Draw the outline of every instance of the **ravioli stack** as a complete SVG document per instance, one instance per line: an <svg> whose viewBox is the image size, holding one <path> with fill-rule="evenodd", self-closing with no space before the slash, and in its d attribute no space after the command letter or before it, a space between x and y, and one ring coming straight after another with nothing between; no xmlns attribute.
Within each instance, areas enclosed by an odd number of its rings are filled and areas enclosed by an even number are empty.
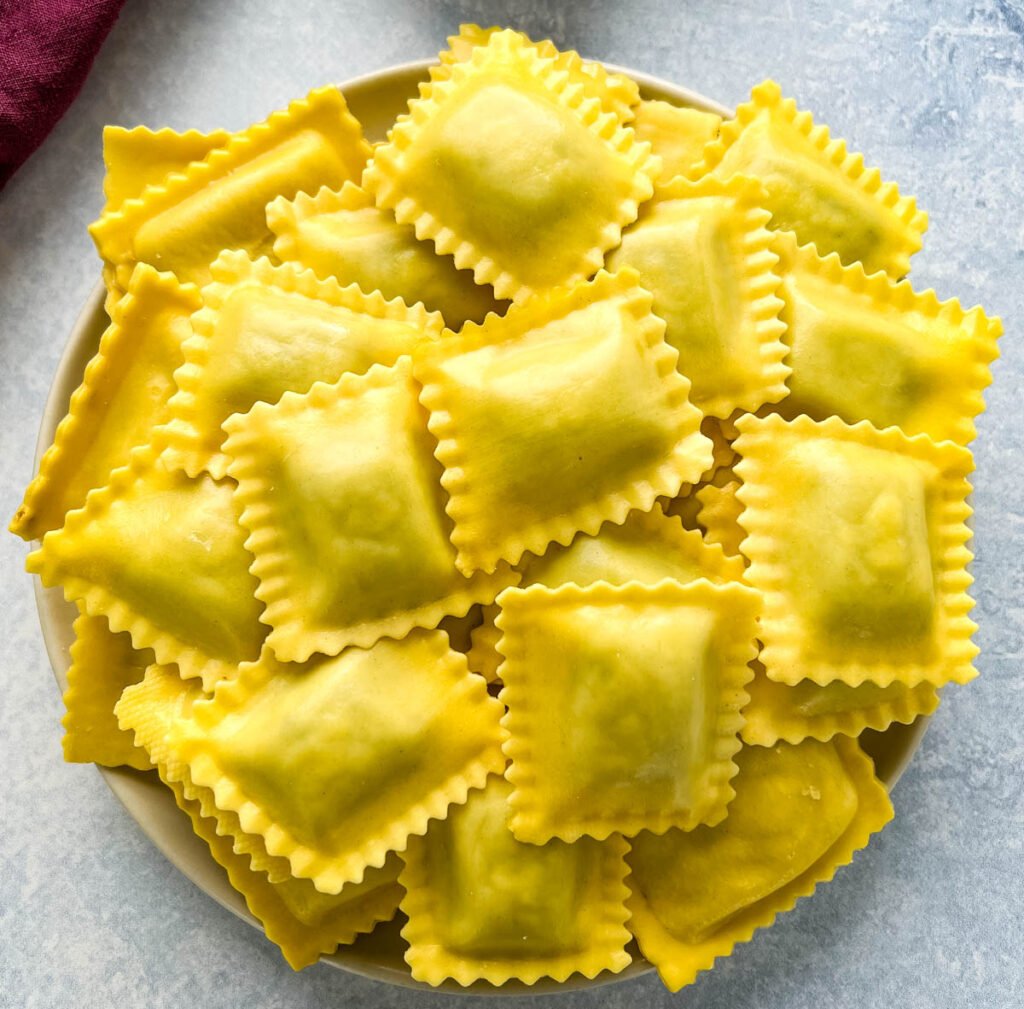
<svg viewBox="0 0 1024 1009"><path fill-rule="evenodd" d="M902 280L927 223L914 204L766 81L731 120L642 98L633 81L513 31L463 26L382 144L371 148L338 90L327 86L238 134L106 129L106 208L92 231L103 260L111 322L11 528L41 542L27 566L79 605L64 719L66 759L155 770L296 970L403 911L407 962L418 981L501 984L625 969L632 939L675 991L836 873L893 814L858 735L934 711L940 687L974 677L968 567L970 450L1000 323Z"/></svg>

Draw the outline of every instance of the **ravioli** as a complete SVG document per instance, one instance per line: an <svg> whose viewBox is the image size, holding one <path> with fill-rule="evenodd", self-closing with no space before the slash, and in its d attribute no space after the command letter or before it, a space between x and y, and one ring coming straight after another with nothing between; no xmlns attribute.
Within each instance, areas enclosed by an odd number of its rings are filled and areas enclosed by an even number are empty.
<svg viewBox="0 0 1024 1009"><path fill-rule="evenodd" d="M243 546L244 538L230 486L205 476L194 479L167 470L150 448L134 454L129 464L113 473L109 485L90 494L85 508L70 513L64 526L45 535L42 547L28 556L27 568L49 586L57 585L90 616L106 616L113 632L128 631L135 649L151 648L160 663L177 663L184 677L201 677L208 687L235 670L240 662L257 659L266 628L258 621L263 606L255 597L257 582L249 572L252 559Z"/></svg>
<svg viewBox="0 0 1024 1009"><path fill-rule="evenodd" d="M333 954L340 945L348 945L383 922L391 920L397 912L403 892L396 879L401 863L396 856L389 869L370 875L361 883L348 884L338 895L320 894L307 880L291 879L275 884L251 868L247 857L234 852L230 839L217 834L217 820L202 816L197 802L184 797L180 784L171 782L170 787L179 806L191 820L194 832L206 843L214 860L225 870L232 887L243 895L249 910L259 921L267 937L278 946L289 965L297 971L318 962L322 954Z"/></svg>
<svg viewBox="0 0 1024 1009"><path fill-rule="evenodd" d="M588 278L601 267L604 252L617 242L621 228L636 218L638 205L651 196L659 164L599 98L591 100L520 34L508 30L495 33L466 60L445 66L392 128L387 143L377 149L362 178L380 208L393 210L399 223L413 225L419 239L433 241L439 255L453 255L456 268L473 270L477 283L492 285L497 297L521 300L534 292Z"/></svg>
<svg viewBox="0 0 1024 1009"><path fill-rule="evenodd" d="M864 422L851 427L834 418L820 424L803 417L788 423L777 417L744 417L737 423L741 433L735 447L742 459L735 469L743 484L736 493L744 508L738 520L747 535L741 548L750 562L745 580L765 597L761 623L762 657L769 678L792 685L805 678L823 686L838 680L855 687L869 680L877 685L966 682L977 675L971 661L978 651L970 639L976 625L966 616L973 604L969 596L967 502L972 459L968 451L949 442L937 444L922 436L909 438L893 427L880 432Z"/></svg>
<svg viewBox="0 0 1024 1009"><path fill-rule="evenodd" d="M254 261L242 253L224 252L211 267L213 282L202 290L203 308L193 319L193 336L183 344L184 362L175 373L176 390L168 406L169 419L156 435L170 465L194 476L205 470L218 479L225 475L228 459L222 450L225 434L222 425L233 414L246 412L257 402L276 403L285 392L306 393L316 381L334 382L347 372L363 373L374 363L390 364L441 333L442 319L418 306L410 308L400 300L387 301L379 294L366 294L354 286L341 288L335 280L321 281L293 265L274 267L264 259Z"/></svg>
<svg viewBox="0 0 1024 1009"><path fill-rule="evenodd" d="M541 58L552 60L556 68L569 76L573 83L581 87L586 98L600 100L621 122L629 122L640 107L640 90L635 81L623 74L609 72L600 62L581 59L574 50L558 50L550 40L531 41L523 33L515 32L522 42L535 49ZM493 35L509 30L498 27L483 28L475 24L462 23L457 34L448 38L449 48L438 55L440 67L431 67L432 80L445 77L451 64L472 59L474 48L487 45Z"/></svg>
<svg viewBox="0 0 1024 1009"><path fill-rule="evenodd" d="M763 192L758 182L736 177L725 183L711 175L694 184L678 177L660 190L657 199L645 206L638 221L625 232L620 246L608 257L609 269L636 268L641 285L653 294L653 311L666 322L666 340L679 351L679 370L691 381L691 401L710 417L726 418L738 410L752 411L786 396L786 347L782 340L784 325L778 318L782 303L776 294L779 283L771 235L765 226L771 215L762 208Z"/></svg>
<svg viewBox="0 0 1024 1009"><path fill-rule="evenodd" d="M903 278L928 226L926 214L767 80L730 119L648 98L652 85L515 31L462 24L384 140L370 145L337 88L323 87L239 133L107 128L103 210L93 228L111 322L10 527L25 539L43 538L26 567L78 606L63 718L65 759L154 772L285 960L298 971L404 912L395 929L360 944L379 953L401 927L408 973L429 986L544 991L651 963L675 991L833 876L893 815L863 744L935 711L945 686L976 677L970 594L970 445L1002 330L999 320L911 287Z"/></svg>
<svg viewBox="0 0 1024 1009"><path fill-rule="evenodd" d="M200 307L199 291L192 285L181 285L172 275L160 273L141 264L133 271L126 297L120 301L78 388L72 395L67 415L58 426L53 443L47 450L9 528L24 539L35 539L63 525L68 512L82 507L90 490L104 486L113 470L127 465L132 449L150 443L154 429L168 417L168 403L175 387L174 373L184 360L182 345L191 335L190 315Z"/></svg>
<svg viewBox="0 0 1024 1009"><path fill-rule="evenodd" d="M990 364L998 355L996 340L1003 330L999 320L989 319L979 307L964 310L956 299L940 303L932 290L917 294L906 281L897 283L881 273L868 276L860 264L844 267L835 255L823 258L810 246L798 247L793 236L779 234L774 245L781 258L783 311L791 372L787 380L789 394L778 410L789 417L804 413L820 421L833 414L850 423L866 419L879 428L897 426L908 435L927 434L935 441L952 440L965 445L975 437L974 417L984 409L982 392L991 382Z"/></svg>
<svg viewBox="0 0 1024 1009"><path fill-rule="evenodd" d="M113 708L125 688L140 681L152 659L152 652L134 650L129 634L111 632L105 618L79 614L73 625L75 639L70 648L71 663L67 675L68 685L63 698L66 710L63 720L65 732L62 742L64 759L69 762L90 762L109 767L125 766L147 771L152 766L146 752L136 745L131 735L119 729Z"/></svg>
<svg viewBox="0 0 1024 1009"><path fill-rule="evenodd" d="M507 828L509 785L493 774L483 790L472 793L465 805L454 809L446 820L434 823L426 836L409 846L401 879L407 894L401 905L409 920L402 933L409 945L405 956L415 979L436 985L448 977L465 986L482 979L498 986L513 978L531 985L544 976L563 981L576 971L591 979L602 970L621 971L631 960L624 947L630 936L625 926L624 886L626 841L617 836L601 842L586 838L570 845L556 840L540 846L518 842Z"/></svg>
<svg viewBox="0 0 1024 1009"><path fill-rule="evenodd" d="M103 190L106 201L104 214L119 209L127 200L140 198L147 187L160 185L168 175L186 170L192 161L202 161L211 151L225 146L232 135L224 130L216 130L206 133L195 130L179 132L166 128L155 130L140 126L129 129L108 124L103 130L103 158L105 169Z"/></svg>
<svg viewBox="0 0 1024 1009"><path fill-rule="evenodd" d="M701 160L690 169L689 178L697 179L711 172L724 180L736 174L753 176L764 184L771 228L794 232L801 243L814 243L822 254L836 252L844 263L862 262L868 272L884 270L897 279L908 273L910 256L920 249L928 221L926 213L919 211L913 198L901 196L894 182L883 182L877 169L867 169L861 156L848 153L845 141L832 139L827 127L815 124L809 112L799 111L793 99L784 99L776 82L767 79L752 90L750 101L738 107L735 118L723 123L719 138L706 146Z"/></svg>
<svg viewBox="0 0 1024 1009"><path fill-rule="evenodd" d="M255 595L268 605L262 618L272 629L266 642L281 660L304 662L315 651L333 655L350 645L368 647L383 636L401 638L414 627L434 628L446 616L463 617L474 602L491 603L499 590L519 580L507 563L490 576L480 571L468 578L457 569L434 448L407 357L392 368L374 367L364 376L345 376L335 386L317 385L305 396L288 394L276 405L261 404L226 423L230 475L237 480L241 522L251 533L248 545L256 558L251 570L261 583Z"/></svg>
<svg viewBox="0 0 1024 1009"><path fill-rule="evenodd" d="M578 535L568 547L552 546L542 557L529 559L524 567L524 585L539 583L553 588L570 583L584 587L598 581L619 585L634 581L651 585L667 579L685 583L704 578L714 582L740 581L743 574L742 566L727 559L720 550L707 544L699 534L683 528L680 522L655 510L649 513L633 512L622 525L606 524L596 536Z"/></svg>
<svg viewBox="0 0 1024 1009"><path fill-rule="evenodd" d="M338 191L323 189L314 196L299 194L291 201L279 198L267 206L268 225L275 236L274 253L282 262L293 262L312 269L322 280L333 276L343 285L356 284L365 292L380 291L386 299L400 297L409 304L422 303L428 310L440 312L449 328L458 329L468 320L481 322L487 313L508 307L495 299L489 287L477 285L470 270L456 270L450 258L438 256L430 244L418 240L411 226L398 224L390 212L376 208L370 195L349 181Z"/></svg>
<svg viewBox="0 0 1024 1009"><path fill-rule="evenodd" d="M293 878L287 870L282 872L265 850L261 837L243 833L235 816L217 809L211 791L193 786L186 772L172 761L166 738L175 720L189 713L196 698L171 668L152 666L141 683L127 690L116 708L127 732L131 731L152 758L164 783L170 788L179 807L188 815L195 833L206 843L214 860L226 871L231 885L242 894L251 913L260 921L269 939L278 945L290 966L296 971L317 961L322 953L329 953L394 916L403 892L397 882L402 861L393 854L381 869L369 870L361 883L347 884L338 895L321 894L309 880Z"/></svg>
<svg viewBox="0 0 1024 1009"><path fill-rule="evenodd" d="M745 743L770 747L779 741L797 743L807 738L828 740L838 733L856 737L866 729L882 732L894 723L908 724L919 716L933 713L940 703L937 688L926 681L912 688L896 681L884 687L867 681L854 688L839 680L823 686L806 679L792 685L778 683L768 678L760 662L754 664L755 675L748 687L750 702L743 711L745 722L741 734Z"/></svg>
<svg viewBox="0 0 1024 1009"><path fill-rule="evenodd" d="M696 498L699 504L698 519L708 544L719 544L729 557L742 557L742 545L746 534L739 520L744 507L738 496L741 481L734 479L724 479L720 486L715 480L696 490Z"/></svg>
<svg viewBox="0 0 1024 1009"><path fill-rule="evenodd" d="M501 559L515 564L525 551L541 554L550 542L567 543L576 532L595 533L603 521L622 522L631 509L649 511L658 495L674 495L684 482L695 481L711 464L711 444L700 432L701 413L688 402L689 382L675 371L675 353L663 340L664 323L651 313L651 299L629 270L548 294L477 326L468 323L461 333L421 353L413 365L442 462L459 568L468 573L476 569L493 570Z"/></svg>
<svg viewBox="0 0 1024 1009"><path fill-rule="evenodd" d="M212 700L194 703L190 719L175 722L168 741L174 756L187 766L193 783L213 789L219 808L236 812L243 830L263 836L269 854L289 859L294 876L311 880L322 893L337 894L346 884L362 880L367 869L383 866L389 851L404 851L410 836L424 834L430 820L444 816L450 804L464 802L469 789L482 787L488 773L502 770L500 704L488 696L483 679L468 672L463 655L449 650L446 635L436 632L413 632L401 641L381 640L370 649L349 648L336 657L318 657L305 664L283 664L265 652L259 663L245 666L234 680L221 683Z"/></svg>
<svg viewBox="0 0 1024 1009"><path fill-rule="evenodd" d="M714 585L702 579L685 586L668 580L649 587L634 583L614 587L602 581L583 588L570 583L553 590L539 585L502 592L497 626L504 633L497 647L505 659L499 671L505 685L499 698L507 705L505 752L511 762L505 775L512 784L510 828L519 840L542 844L554 837L571 842L584 835L601 839L616 831L630 836L645 828L661 833L673 825L689 829L702 822L717 823L726 816L742 718L738 714L747 701L748 663L754 658L758 596L738 583Z"/></svg>
<svg viewBox="0 0 1024 1009"><path fill-rule="evenodd" d="M657 181L661 184L669 182L676 177L685 175L692 165L701 159L704 146L718 136L722 121L719 115L694 108L680 107L662 100L646 100L637 104L632 127L638 139L651 145L652 153L661 159L662 169Z"/></svg>
<svg viewBox="0 0 1024 1009"><path fill-rule="evenodd" d="M215 821L217 834L230 840L233 852L247 859L251 868L265 877L272 884L284 883L293 878L288 860L268 853L262 836L243 830L236 812L219 808L213 790L193 782L187 766L170 749L169 734L176 721L191 717L193 704L209 697L198 680L181 678L177 666L155 664L147 667L140 681L124 689L113 710L121 731L133 735L136 745L143 750L162 781L182 797L195 804L202 818Z"/></svg>
<svg viewBox="0 0 1024 1009"><path fill-rule="evenodd" d="M339 187L347 180L357 178L371 152L358 125L337 88L326 86L232 137L225 146L212 150L203 161L192 162L184 172L167 177L162 184L146 190L141 197L103 215L90 229L102 259L115 268L117 282L125 284L135 263L144 262L175 274L181 281L205 284L209 279L209 265L225 247L259 254L269 247L270 237L265 218L265 205L276 196L316 191L323 186Z"/></svg>
<svg viewBox="0 0 1024 1009"><path fill-rule="evenodd" d="M569 582L583 587L602 580L616 586L633 581L654 585L667 578L685 583L702 578L715 582L742 580L743 563L725 556L720 548L707 544L699 532L684 529L677 518L667 516L656 509L650 513L632 512L622 525L605 524L595 536L580 534L567 547L551 546L542 557L529 557L523 565L522 588L539 583L554 589ZM495 605L485 607L482 621L471 633L472 646L467 657L471 668L491 681L497 678L501 657L496 647L501 635L494 622L501 608Z"/></svg>
<svg viewBox="0 0 1024 1009"><path fill-rule="evenodd" d="M809 739L797 746L747 747L738 756L737 796L731 804L728 818L716 826L703 826L689 832L672 830L659 837L646 832L631 840L630 925L644 955L655 965L664 983L674 992L693 982L701 971L711 968L717 957L730 955L736 945L746 941L822 883L828 881L894 816L883 786L875 779L871 762L853 740L839 738L828 744Z"/></svg>
<svg viewBox="0 0 1024 1009"><path fill-rule="evenodd" d="M103 157L105 168L103 190L106 201L103 210L103 216L118 211L130 200L139 200L149 186L159 186L169 174L184 172L193 161L201 161L213 150L225 146L231 136L226 130L214 130L206 134L195 129L179 133L166 127L155 131L141 125L130 129L109 125L103 129ZM116 304L125 296L131 273L125 266L120 269L109 263L104 263L102 274L107 293L103 308L112 320Z"/></svg>

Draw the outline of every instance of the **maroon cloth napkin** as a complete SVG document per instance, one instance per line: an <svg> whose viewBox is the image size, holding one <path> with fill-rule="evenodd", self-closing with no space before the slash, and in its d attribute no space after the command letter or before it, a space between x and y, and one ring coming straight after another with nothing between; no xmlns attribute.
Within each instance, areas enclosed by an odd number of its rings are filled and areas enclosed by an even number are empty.
<svg viewBox="0 0 1024 1009"><path fill-rule="evenodd" d="M0 189L19 166L41 143L78 94L99 49L118 16L124 0L0 0Z"/></svg>

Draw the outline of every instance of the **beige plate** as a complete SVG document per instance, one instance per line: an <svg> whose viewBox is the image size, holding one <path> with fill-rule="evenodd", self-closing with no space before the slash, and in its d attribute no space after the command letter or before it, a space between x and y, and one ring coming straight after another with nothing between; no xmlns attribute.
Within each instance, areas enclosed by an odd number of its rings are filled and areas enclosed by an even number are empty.
<svg viewBox="0 0 1024 1009"><path fill-rule="evenodd" d="M205 844L193 834L189 821L177 808L170 793L153 774L100 767L100 772L113 792L162 853L197 886L234 914L259 928L240 895L230 887L224 871L211 858ZM51 440L108 322L102 307L105 293L99 283L79 316L59 365L47 401L36 452L36 466ZM415 91L432 61L423 60L382 70L340 85L353 112L362 122L369 140L380 140ZM362 976L407 987L428 988L412 980L404 961L398 920L323 959L330 964ZM36 578L35 590L42 629L49 658L61 690L65 689L75 607L64 600L59 589L44 589ZM866 733L866 747L875 758L880 776L892 787L906 766L925 731L926 718L907 726L897 725L884 733ZM561 985L544 979L530 988L515 982L497 989L480 981L467 991L477 994L522 994L572 990L598 986L647 973L651 968L634 948L634 962L619 975L602 974L592 981L576 976ZM730 110L691 91L641 73L609 67L629 74L639 83L644 98L656 98L728 115ZM443 988L458 994L468 990L450 981Z"/></svg>

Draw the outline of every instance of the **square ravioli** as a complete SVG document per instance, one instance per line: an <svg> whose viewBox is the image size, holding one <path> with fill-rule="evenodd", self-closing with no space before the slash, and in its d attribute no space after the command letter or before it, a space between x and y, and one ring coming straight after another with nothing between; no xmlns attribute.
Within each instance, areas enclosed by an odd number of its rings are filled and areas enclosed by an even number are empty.
<svg viewBox="0 0 1024 1009"><path fill-rule="evenodd" d="M472 793L465 805L452 809L447 819L433 823L427 834L410 845L400 879L407 892L401 907L409 919L401 934L409 944L405 957L414 978L436 986L449 977L465 987L480 979L497 986L513 978L530 985L545 976L562 982L575 972L591 979L604 970L618 972L630 964L625 904L626 842L618 835L601 842L587 837L569 845L556 839L541 846L518 842L507 827L509 786L499 775L491 775L484 790Z"/></svg>
<svg viewBox="0 0 1024 1009"><path fill-rule="evenodd" d="M222 425L233 414L247 412L256 402L276 403L285 392L306 393L316 381L334 382L347 372L363 373L374 363L393 364L400 356L441 335L442 319L419 305L410 308L402 300L387 301L378 293L368 295L353 285L343 288L333 279L318 281L311 273L292 264L274 267L265 259L254 261L244 253L225 251L211 266L213 281L202 290L203 308L192 318L193 336L183 344L184 362L174 375L178 387L168 405L169 421L156 433L169 465L194 476L205 470L217 479L224 476L228 460L221 447L225 436Z"/></svg>
<svg viewBox="0 0 1024 1009"><path fill-rule="evenodd" d="M748 700L744 687L750 678L759 601L756 593L736 582L716 585L702 579L685 586L667 579L654 586L594 584L505 590L499 598L502 663L498 671L505 685L499 698L507 705L505 753L511 762L505 774L512 786L510 827L519 840L541 844L555 837L571 842L585 834L600 839L616 831L630 836L645 828L660 833L673 826L690 829L702 822L716 823L726 816L742 719L739 713Z"/></svg>
<svg viewBox="0 0 1024 1009"><path fill-rule="evenodd" d="M488 696L484 679L468 672L464 656L450 650L444 632L416 632L399 641L383 639L370 649L350 648L335 657L318 657L303 665L279 663L265 650L260 662L240 668L236 679L219 684L212 700L195 702L189 718L174 722L168 743L175 758L186 764L193 783L212 789L219 807L237 813L243 831L263 835L268 853L289 859L295 877L310 879L322 893L338 893L345 884L362 881L367 868L382 867L390 851L403 852L410 836L424 834L431 819L443 817L451 804L464 802L470 789L482 787L489 773L502 771L500 703Z"/></svg>
<svg viewBox="0 0 1024 1009"><path fill-rule="evenodd" d="M743 709L744 724L741 733L744 743L769 747L780 741L798 743L807 738L827 741L837 734L856 737L866 729L882 732L894 723L908 724L919 716L933 713L939 705L938 689L927 681L910 688L896 681L883 688L867 681L854 688L838 680L823 686L806 679L792 685L769 680L760 661L754 663L755 676L747 687L751 702Z"/></svg>
<svg viewBox="0 0 1024 1009"><path fill-rule="evenodd" d="M24 539L37 539L50 530L61 528L69 511L83 507L88 491L105 485L113 470L127 465L131 450L151 442L154 427L166 420L169 401L175 389L174 373L184 360L182 345L192 334L190 317L200 306L199 290L193 285L181 285L172 274L161 273L142 263L132 273L127 293L113 309L112 320L69 403L68 413L57 427L53 444L47 450L9 528Z"/></svg>
<svg viewBox="0 0 1024 1009"><path fill-rule="evenodd" d="M112 633L105 617L91 617L80 613L73 625L75 638L70 648L71 663L67 673L67 688L63 698L66 711L62 721L65 731L62 741L64 759L69 762L91 762L110 767L125 766L148 771L152 765L144 749L136 745L131 734L120 729L112 710L125 688L140 681L153 658L151 650L136 651L127 633Z"/></svg>
<svg viewBox="0 0 1024 1009"><path fill-rule="evenodd" d="M822 258L812 246L797 247L795 235L779 233L773 245L779 256L789 369L789 394L777 409L787 417L806 414L819 421L832 414L850 423L865 420L880 428L896 425L909 435L924 433L936 441L951 440L967 445L976 435L974 419L984 408L982 392L991 382L990 363L998 356L997 339L1003 330L999 319L988 319L979 306L965 311L956 299L940 303L932 290L917 294L906 281L897 283L881 272L868 276L860 263L845 268L835 254Z"/></svg>
<svg viewBox="0 0 1024 1009"><path fill-rule="evenodd" d="M687 174L695 180L710 172L723 179L736 175L754 176L764 184L772 228L795 232L801 243L814 243L822 254L836 252L845 264L861 261L868 272L884 270L898 279L908 273L910 256L921 248L928 215L917 209L914 199L901 196L894 182L882 182L879 170L866 168L862 155L849 153L844 140L832 139L827 127L815 124L809 112L798 110L793 99L783 99L779 86L770 79L753 88L750 101L738 107L735 118L723 123L719 138L705 146L702 159Z"/></svg>
<svg viewBox="0 0 1024 1009"><path fill-rule="evenodd" d="M631 840L630 862L630 926L645 957L655 965L664 983L674 992L694 981L700 972L712 968L717 957L730 955L736 945L750 940L758 929L767 926L847 864L894 815L884 788L875 778L872 763L854 741L840 737L830 743L809 740L797 746L745 747L738 757L737 793L723 822L715 826L701 826L690 832L672 830L659 837L646 832Z"/></svg>
<svg viewBox="0 0 1024 1009"><path fill-rule="evenodd" d="M616 244L622 228L636 218L638 204L651 196L659 164L616 117L603 97L589 98L551 58L545 58L519 34L508 30L494 33L484 45L474 47L468 59L442 68L391 130L388 142L377 149L363 176L363 185L373 194L379 207L393 210L399 223L414 225L418 239L433 240L439 254L453 254L456 267L472 269L478 284L492 284L498 298L524 299L529 293L592 276L602 265L604 252Z"/></svg>
<svg viewBox="0 0 1024 1009"><path fill-rule="evenodd" d="M62 585L66 599L73 600L90 616L106 616L113 632L129 632L135 649L152 648L158 662L178 664L184 677L201 677L208 688L220 678L233 674L239 663L258 659L265 629L258 619L263 606L255 597L257 582L248 570L253 559L243 546L244 537L230 486L204 476L194 480L165 468L151 448L135 450L128 465L113 472L107 485L90 493L83 508L69 513L63 528L46 533L41 548L29 555L25 566L48 586Z"/></svg>
<svg viewBox="0 0 1024 1009"><path fill-rule="evenodd" d="M764 646L761 656L770 679L794 685L805 677L822 686L840 680L853 687L869 681L877 685L964 682L974 678L971 609L968 539L970 452L950 442L936 443L921 435L910 439L895 427L880 431L863 422L851 427L834 418L819 424L803 416L794 421L746 416L737 423L741 434L734 446L742 458L735 470L743 482L736 494L744 507L738 520L747 534L741 549L750 561L745 580L765 597L760 636Z"/></svg>
<svg viewBox="0 0 1024 1009"><path fill-rule="evenodd" d="M736 176L726 182L708 176L695 184L679 177L659 190L657 198L644 206L639 219L623 235L621 245L608 256L608 269L635 268L642 286L653 294L653 311L666 322L665 340L679 351L678 369L691 381L690 400L707 415L724 419L737 410L751 411L786 396L786 346L781 339L785 327L778 317L782 304L776 294L779 283L771 234L765 226L771 215L762 207L763 191L758 182Z"/></svg>
<svg viewBox="0 0 1024 1009"><path fill-rule="evenodd" d="M322 280L333 276L343 285L355 283L365 292L380 291L385 298L400 298L410 305L421 303L429 310L440 312L449 328L458 329L468 320L481 322L487 313L508 307L494 298L491 288L476 284L470 271L456 269L451 258L437 255L431 243L418 241L411 226L399 224L390 211L377 209L371 196L353 183L347 183L338 191L323 189L314 196L300 194L290 201L280 197L267 207L267 222L275 237L273 252L283 262L294 262L312 269Z"/></svg>
<svg viewBox="0 0 1024 1009"><path fill-rule="evenodd" d="M266 223L265 205L277 196L318 191L322 186L339 187L347 180L358 178L371 151L339 91L331 86L318 89L261 122L233 136L225 146L213 149L203 160L190 163L184 172L172 175L102 217L89 228L102 258L115 269L116 280L124 285L135 263L144 261L185 281L203 284L209 280L209 265L225 247L257 254L268 249L271 239Z"/></svg>
<svg viewBox="0 0 1024 1009"><path fill-rule="evenodd" d="M648 512L659 495L674 495L683 483L695 481L712 463L711 443L700 432L701 413L688 402L689 382L676 371L676 352L663 341L664 323L651 312L651 296L638 286L635 272L629 270L540 296L478 326L473 324L419 354L414 366L442 464L460 570L493 569L501 559L515 564L526 550L540 555L551 541L567 544L578 531L594 534L605 520L621 523L632 508Z"/></svg>
<svg viewBox="0 0 1024 1009"><path fill-rule="evenodd" d="M499 590L519 580L507 563L491 574L478 572L469 577L457 570L434 447L407 356L391 369L376 365L364 376L345 375L334 387L318 383L307 395L286 394L277 405L260 404L226 422L229 473L237 482L242 525L251 532L246 546L256 556L251 571L260 581L255 595L267 605L262 618L272 629L266 642L280 660L305 661L313 651L334 655L349 645L369 646L382 636L401 638L414 627L435 628L444 616L464 616L474 602L491 603Z"/></svg>
<svg viewBox="0 0 1024 1009"><path fill-rule="evenodd" d="M317 961L322 953L329 953L395 915L402 892L397 880L402 861L393 853L380 869L368 870L362 882L347 884L337 895L320 894L309 880L293 878L288 861L268 856L261 837L242 832L236 815L217 809L212 791L194 785L181 765L173 759L166 740L174 721L190 714L192 705L203 696L194 686L180 679L173 667L150 666L143 681L125 690L116 708L123 732L132 733L143 753L148 754L163 783L171 789L177 804L189 817L195 832L208 846L212 857L227 873L231 885L242 894L251 913L260 921L268 938L279 946L289 965L298 970Z"/></svg>

